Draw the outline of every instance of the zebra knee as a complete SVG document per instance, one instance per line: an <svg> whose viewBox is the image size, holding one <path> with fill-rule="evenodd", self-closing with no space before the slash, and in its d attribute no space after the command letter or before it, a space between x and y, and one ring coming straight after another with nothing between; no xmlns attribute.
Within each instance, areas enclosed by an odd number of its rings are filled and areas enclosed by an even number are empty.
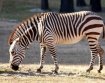
<svg viewBox="0 0 105 83"><path fill-rule="evenodd" d="M99 56L103 55L104 52L103 47L102 49L100 45L97 45L97 49L96 47L97 51L97 54L98 52Z"/></svg>
<svg viewBox="0 0 105 83"><path fill-rule="evenodd" d="M99 44L97 47L97 52L99 55L99 63L100 67L99 68L98 73L101 73L101 71L103 68L103 59L102 54L103 56L104 51Z"/></svg>
<svg viewBox="0 0 105 83"><path fill-rule="evenodd" d="M97 50L100 56L102 56L104 54L104 50L100 47L101 48Z"/></svg>

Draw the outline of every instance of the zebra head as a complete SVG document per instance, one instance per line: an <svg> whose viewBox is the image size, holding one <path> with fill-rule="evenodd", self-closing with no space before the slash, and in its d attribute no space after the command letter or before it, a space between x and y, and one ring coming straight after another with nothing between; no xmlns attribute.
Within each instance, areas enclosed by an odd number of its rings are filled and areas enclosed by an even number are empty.
<svg viewBox="0 0 105 83"><path fill-rule="evenodd" d="M10 56L10 60L11 68L16 71L17 70L19 69L19 66L25 56L25 48L20 44L19 39L18 37L17 40L16 38L10 46L9 52Z"/></svg>

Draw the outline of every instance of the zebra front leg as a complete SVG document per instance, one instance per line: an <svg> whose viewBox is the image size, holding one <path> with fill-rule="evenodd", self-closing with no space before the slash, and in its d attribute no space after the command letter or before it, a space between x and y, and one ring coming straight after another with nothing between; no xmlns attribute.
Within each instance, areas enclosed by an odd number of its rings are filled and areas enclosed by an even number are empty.
<svg viewBox="0 0 105 83"><path fill-rule="evenodd" d="M42 45L40 45L40 51L41 49L40 53L40 57L41 55L40 60L40 66L37 70L38 74L39 72L40 74L43 67L44 62L44 58L46 55L46 47Z"/></svg>
<svg viewBox="0 0 105 83"><path fill-rule="evenodd" d="M101 71L103 68L103 55L104 51L100 46L99 44L97 47L97 51L99 55L99 68L98 73L101 73Z"/></svg>

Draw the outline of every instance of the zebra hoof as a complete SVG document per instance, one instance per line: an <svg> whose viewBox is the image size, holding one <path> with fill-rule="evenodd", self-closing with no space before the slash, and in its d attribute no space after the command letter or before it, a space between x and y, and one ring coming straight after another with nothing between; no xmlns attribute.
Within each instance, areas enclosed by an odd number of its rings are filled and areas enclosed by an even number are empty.
<svg viewBox="0 0 105 83"><path fill-rule="evenodd" d="M90 68L85 71L89 73L90 73L91 70L93 70L93 67L90 67Z"/></svg>
<svg viewBox="0 0 105 83"><path fill-rule="evenodd" d="M98 73L101 73L101 70L98 70Z"/></svg>
<svg viewBox="0 0 105 83"><path fill-rule="evenodd" d="M91 73L90 72L89 68L88 70L86 70L87 73Z"/></svg>
<svg viewBox="0 0 105 83"><path fill-rule="evenodd" d="M52 70L52 73L58 75L58 71L54 70Z"/></svg>
<svg viewBox="0 0 105 83"><path fill-rule="evenodd" d="M37 73L41 73L41 69L37 69Z"/></svg>

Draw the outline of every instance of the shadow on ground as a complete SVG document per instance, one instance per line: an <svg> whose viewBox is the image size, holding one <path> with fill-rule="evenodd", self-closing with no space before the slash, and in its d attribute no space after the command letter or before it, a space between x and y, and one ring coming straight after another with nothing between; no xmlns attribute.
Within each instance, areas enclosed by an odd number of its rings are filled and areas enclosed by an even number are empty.
<svg viewBox="0 0 105 83"><path fill-rule="evenodd" d="M47 72L37 73L34 71L28 70L24 72L20 71L17 72L13 71L0 71L0 76L13 76L26 77L30 76L43 77L51 76L54 77L80 77L84 78L93 79L105 80L105 78L99 75L100 76L92 75L91 73L81 72L72 72L66 73L68 72L59 71L59 74L54 74L51 72Z"/></svg>
<svg viewBox="0 0 105 83"><path fill-rule="evenodd" d="M61 71L57 74L52 73L54 72L44 72L38 73L35 71L28 70L24 72L20 71L15 72L17 71L0 71L0 76L73 76L77 74L75 73L71 73L73 72L69 73L63 72Z"/></svg>

